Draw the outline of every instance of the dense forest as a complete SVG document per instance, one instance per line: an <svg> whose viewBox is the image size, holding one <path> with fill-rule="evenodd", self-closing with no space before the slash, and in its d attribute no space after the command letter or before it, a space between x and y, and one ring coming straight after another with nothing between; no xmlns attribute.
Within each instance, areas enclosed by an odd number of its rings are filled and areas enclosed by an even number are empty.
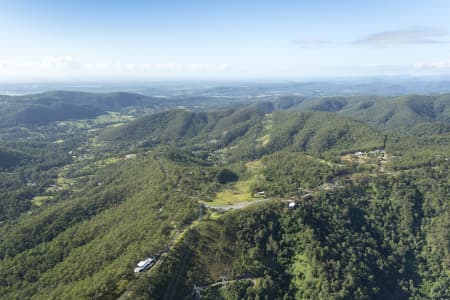
<svg viewBox="0 0 450 300"><path fill-rule="evenodd" d="M1 96L0 157L0 299L450 299L450 180L449 176L450 130L450 95L408 96L307 97L295 95L242 99L230 97L225 100L200 96L158 98L129 93L101 94L59 91L18 97ZM144 272L134 274L136 263L151 256L157 262Z"/></svg>
<svg viewBox="0 0 450 300"><path fill-rule="evenodd" d="M312 200L301 200L297 209L291 210L274 201L254 209L226 215L218 220L208 220L190 232L185 241L172 251L170 263L148 277L141 277L132 288L135 294L143 298L162 299L168 295L177 299L196 296L192 292L193 285L202 286L202 299L424 299L446 299L450 297L448 286L450 285L448 253L450 249L448 242L449 229L448 212L448 168L421 171L396 178L382 176L375 178L367 178L364 186L350 182L336 193L320 193ZM225 274L229 278L237 279L224 289L209 284ZM429 176L437 179L430 182Z"/></svg>

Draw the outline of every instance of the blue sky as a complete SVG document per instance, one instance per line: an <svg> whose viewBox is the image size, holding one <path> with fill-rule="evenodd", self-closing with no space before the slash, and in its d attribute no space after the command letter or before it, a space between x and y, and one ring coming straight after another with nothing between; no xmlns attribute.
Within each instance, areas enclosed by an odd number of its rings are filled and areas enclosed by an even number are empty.
<svg viewBox="0 0 450 300"><path fill-rule="evenodd" d="M194 1L82 1L42 1L0 0L0 80L7 81L17 80L92 79L158 79L283 78L296 79L326 77L392 75L437 75L450 73L450 1L413 1L362 1L281 1Z"/></svg>

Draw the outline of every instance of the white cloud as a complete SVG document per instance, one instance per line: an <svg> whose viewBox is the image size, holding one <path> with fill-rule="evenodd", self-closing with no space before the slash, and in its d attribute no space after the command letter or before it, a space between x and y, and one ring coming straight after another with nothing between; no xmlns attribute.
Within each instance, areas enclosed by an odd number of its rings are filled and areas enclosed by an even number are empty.
<svg viewBox="0 0 450 300"><path fill-rule="evenodd" d="M450 58L445 60L441 60L425 62L420 62L409 64L388 65L382 64L371 64L361 65L355 68L362 74L383 75L411 75L418 76L441 75L446 75L450 74Z"/></svg>
<svg viewBox="0 0 450 300"><path fill-rule="evenodd" d="M41 59L38 65L38 67L42 68L43 69L58 70L69 71L75 71L79 70L84 69L84 64L70 56L65 56L61 57L46 57ZM32 66L35 63L31 63Z"/></svg>
<svg viewBox="0 0 450 300"><path fill-rule="evenodd" d="M450 70L450 59L446 59L448 60L443 60L427 62L419 62L413 65L417 69L429 69L442 70L446 70L444 69Z"/></svg>
<svg viewBox="0 0 450 300"><path fill-rule="evenodd" d="M101 63L89 64L87 65L88 69L99 69L121 71L128 72L126 71L137 72L151 72L155 71L172 72L188 72L207 71L205 72L214 71L225 71L230 68L228 64L185 64L173 63L145 64L132 64L130 63L126 64L110 62L111 63Z"/></svg>
<svg viewBox="0 0 450 300"><path fill-rule="evenodd" d="M179 76L220 74L228 72L231 68L228 64L185 64L173 62L161 63L127 63L115 61L105 61L85 62L71 56L53 56L31 61L0 61L0 78L16 77L36 77L41 78L52 77L70 77L95 76L118 77L130 77Z"/></svg>
<svg viewBox="0 0 450 300"><path fill-rule="evenodd" d="M445 30L437 28L429 27L409 27L411 28L397 30L378 32L367 36L353 42L355 44L364 44L376 46L406 45L421 44L435 44L444 43L448 42L443 39L448 34Z"/></svg>

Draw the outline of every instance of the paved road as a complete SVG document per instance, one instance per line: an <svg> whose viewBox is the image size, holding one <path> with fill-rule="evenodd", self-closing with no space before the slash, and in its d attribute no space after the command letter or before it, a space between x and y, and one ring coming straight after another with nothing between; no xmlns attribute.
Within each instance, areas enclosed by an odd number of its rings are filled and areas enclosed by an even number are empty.
<svg viewBox="0 0 450 300"><path fill-rule="evenodd" d="M204 205L209 208L214 209L228 211L234 209L242 209L251 205L272 200L271 198L265 198L263 199L258 199L250 201L234 203L235 204L219 205L214 205L206 203Z"/></svg>

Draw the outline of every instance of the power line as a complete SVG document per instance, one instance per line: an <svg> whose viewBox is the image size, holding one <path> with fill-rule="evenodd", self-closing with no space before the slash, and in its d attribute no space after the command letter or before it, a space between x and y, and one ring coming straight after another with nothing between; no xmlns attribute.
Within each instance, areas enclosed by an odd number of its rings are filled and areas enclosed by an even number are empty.
<svg viewBox="0 0 450 300"><path fill-rule="evenodd" d="M195 293L195 299L198 300L196 299L200 300L201 298L201 288L195 285L193 287L193 293Z"/></svg>
<svg viewBox="0 0 450 300"><path fill-rule="evenodd" d="M220 277L222 284L222 288L226 288L227 281L227 277L225 275L221 275Z"/></svg>

